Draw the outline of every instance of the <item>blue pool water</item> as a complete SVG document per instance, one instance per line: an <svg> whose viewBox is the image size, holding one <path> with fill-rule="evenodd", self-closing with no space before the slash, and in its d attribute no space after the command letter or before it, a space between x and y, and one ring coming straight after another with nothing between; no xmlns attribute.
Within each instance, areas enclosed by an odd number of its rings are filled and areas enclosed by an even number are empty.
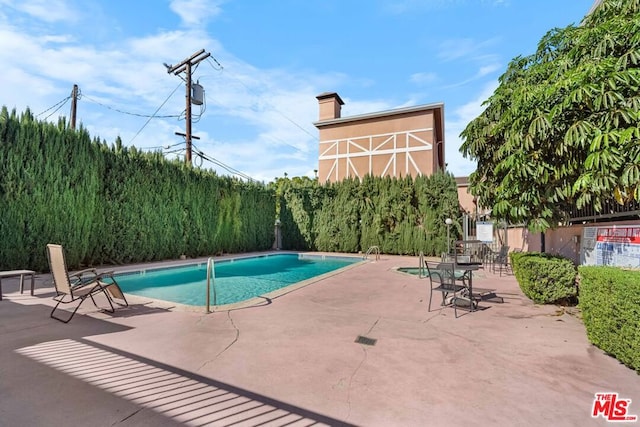
<svg viewBox="0 0 640 427"><path fill-rule="evenodd" d="M355 257L339 257L303 256L296 254L280 254L232 260L215 261L216 305L229 304L247 300L320 275L348 266L362 260ZM204 306L206 302L206 279L207 269L206 262L184 266L149 270L132 273L116 274L116 280L124 292L141 296L195 306ZM211 303L213 306L213 295L211 295Z"/></svg>

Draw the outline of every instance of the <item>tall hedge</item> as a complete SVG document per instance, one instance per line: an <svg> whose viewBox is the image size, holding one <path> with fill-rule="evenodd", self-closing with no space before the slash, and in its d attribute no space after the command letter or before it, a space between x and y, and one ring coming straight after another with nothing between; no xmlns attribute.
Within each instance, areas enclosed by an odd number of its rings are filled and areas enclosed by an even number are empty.
<svg viewBox="0 0 640 427"><path fill-rule="evenodd" d="M362 180L350 178L338 183L320 184L313 180L297 179L283 179L278 181L278 193L280 197L280 219L282 223L283 247L287 249L350 252L366 251L370 246L378 246L383 253L416 255L421 251L429 255L437 255L446 250L446 228L443 223L447 217L454 218L459 225L460 211L455 180L451 174L439 172L429 177L399 178L365 176ZM451 231L452 241L460 232L455 227Z"/></svg>
<svg viewBox="0 0 640 427"><path fill-rule="evenodd" d="M64 121L53 124L36 120L28 110L20 115L3 107L0 115L0 269L22 269L47 270L46 243L61 243L65 248L70 269L90 265L131 263L175 258L183 254L192 257L225 252L243 252L269 249L273 242L274 217L280 218L284 249L352 252L365 251L375 244L385 253L437 255L447 248L445 218L460 219L455 180L451 174L439 173L429 177L384 178L368 176L363 179L348 179L339 183L322 185L308 178L279 179L274 186L243 182L229 177L219 177L212 171L190 168L181 163L167 160L158 152L150 153L123 146L119 138L111 145L90 136L86 130L70 130ZM459 228L453 227L451 239L459 235Z"/></svg>
<svg viewBox="0 0 640 427"><path fill-rule="evenodd" d="M85 265L139 262L175 258L181 255L200 256L222 252L239 252L265 250L272 246L275 205L274 192L261 184L243 182L233 178L216 176L215 172L188 167L181 163L164 159L160 152L148 153L123 146L118 138L112 146L90 137L86 130L70 130L62 120L57 125L36 120L28 110L20 115L3 107L0 113L0 238L0 269L22 269L47 270L46 243L63 243L70 269Z"/></svg>
<svg viewBox="0 0 640 427"><path fill-rule="evenodd" d="M615 357L623 363L640 373L640 271L633 271L615 267L595 266L580 266L578 270L580 279L580 293L579 304L589 340L595 345Z"/></svg>

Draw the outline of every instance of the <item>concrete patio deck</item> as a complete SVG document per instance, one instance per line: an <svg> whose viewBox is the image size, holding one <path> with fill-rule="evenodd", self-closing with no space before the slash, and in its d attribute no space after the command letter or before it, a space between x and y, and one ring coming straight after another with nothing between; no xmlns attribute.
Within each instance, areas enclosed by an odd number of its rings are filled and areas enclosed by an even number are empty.
<svg viewBox="0 0 640 427"><path fill-rule="evenodd" d="M393 268L417 266L417 257L382 256L381 260L360 265L255 307L207 314L178 310L137 298L135 303L110 315L98 311L88 301L72 321L66 325L49 318L53 292L47 276L37 277L35 296L19 293L18 279L3 281L4 300L0 302L0 426L40 426L301 425L418 426L497 425L502 426L581 426L609 424L603 417L591 418L595 392L616 392L623 399L632 399L628 414L640 415L640 376L588 343L581 320L554 306L536 306L522 295L513 276L481 271L474 276L474 287L495 288L505 303L481 302L481 310L454 318L453 308L445 308L427 312L429 281L398 272ZM378 340L373 346L353 342L361 335Z"/></svg>

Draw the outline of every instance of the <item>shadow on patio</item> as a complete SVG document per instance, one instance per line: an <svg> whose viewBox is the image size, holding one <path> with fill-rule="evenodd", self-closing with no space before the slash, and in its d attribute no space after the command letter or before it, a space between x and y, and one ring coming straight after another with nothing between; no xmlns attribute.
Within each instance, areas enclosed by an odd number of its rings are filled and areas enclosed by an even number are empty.
<svg viewBox="0 0 640 427"><path fill-rule="evenodd" d="M338 420L184 370L90 341L84 337L119 332L130 328L84 316L65 326L47 317L48 307L41 304L26 306L5 300L0 308L2 319L0 352L3 360L3 386L0 410L6 416L5 421L30 419L33 425L54 425L56 420L64 420L69 423L84 422L87 418L95 420L93 425L110 425L114 421L128 425L241 425L245 426L278 425L352 425Z"/></svg>

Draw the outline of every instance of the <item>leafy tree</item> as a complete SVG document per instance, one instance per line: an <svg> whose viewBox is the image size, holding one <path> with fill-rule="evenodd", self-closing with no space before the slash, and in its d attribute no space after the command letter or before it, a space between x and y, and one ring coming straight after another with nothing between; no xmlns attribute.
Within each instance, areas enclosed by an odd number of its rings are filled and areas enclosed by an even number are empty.
<svg viewBox="0 0 640 427"><path fill-rule="evenodd" d="M492 216L515 223L526 222L531 230L544 231L565 218L572 206L582 207L591 203L598 212L603 209L603 201L614 197L621 203L640 199L640 68L640 0L604 0L596 10L584 19L581 25L551 30L542 39L535 54L514 59L499 80L499 87L485 103L486 108L482 114L471 122L461 134L464 140L461 150L464 156L478 161L477 171L470 175L471 190L485 206L492 207Z"/></svg>

